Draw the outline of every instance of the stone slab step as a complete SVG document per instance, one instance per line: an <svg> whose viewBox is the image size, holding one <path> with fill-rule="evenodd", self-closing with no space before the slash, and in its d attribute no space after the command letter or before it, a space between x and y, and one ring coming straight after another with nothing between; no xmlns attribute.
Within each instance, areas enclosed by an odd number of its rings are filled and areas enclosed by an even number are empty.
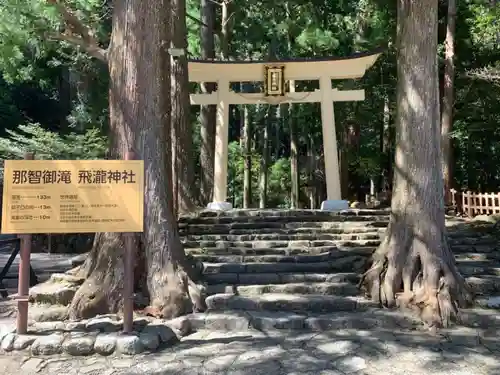
<svg viewBox="0 0 500 375"><path fill-rule="evenodd" d="M274 256L311 255L318 255L326 252L337 253L339 257L348 254L371 254L377 247L348 247L326 246L319 246L315 247L299 247L263 248L236 247L220 248L215 247L201 248L185 248L186 253L194 256L201 255L208 255L213 256L217 255L224 256L263 256L270 255Z"/></svg>
<svg viewBox="0 0 500 375"><path fill-rule="evenodd" d="M375 222L380 222L377 226L384 227L388 225L389 219L388 215L378 215L349 216L336 215L330 216L310 216L298 215L299 216L263 217L237 217L233 218L229 217L212 217L194 218L187 220L180 218L178 222L181 228L185 227L185 225L206 225L240 223L257 223L261 224L272 223L286 223L309 222L326 222L349 223L360 223Z"/></svg>
<svg viewBox="0 0 500 375"><path fill-rule="evenodd" d="M242 296L253 296L271 293L286 294L298 294L307 295L311 294L318 295L355 296L361 294L355 283L349 282L324 282L322 283L301 283L279 284L257 285L240 285L218 284L208 286L207 291L206 289L208 295L217 294L232 294Z"/></svg>
<svg viewBox="0 0 500 375"><path fill-rule="evenodd" d="M312 253L314 252L304 252L297 254L292 254L284 252L279 252L275 254L257 255L233 255L221 252L223 254L213 254L212 252L198 253L189 253L192 255L198 260L207 263L309 263L326 262L334 260L357 255L366 256L366 257L371 256L375 247L365 247L348 249L328 248L325 249L332 249L327 251Z"/></svg>
<svg viewBox="0 0 500 375"><path fill-rule="evenodd" d="M499 246L499 242L497 240L493 239L488 236L477 237L457 236L449 237L448 240L450 246L459 245L465 245L478 246L485 245L497 247Z"/></svg>
<svg viewBox="0 0 500 375"><path fill-rule="evenodd" d="M469 285L474 293L485 296L499 294L500 292L500 275L481 275L475 276L466 277L466 280Z"/></svg>
<svg viewBox="0 0 500 375"><path fill-rule="evenodd" d="M268 234L254 233L256 234L242 235L191 235L186 236L182 239L182 243L206 241L211 241L215 242L220 241L236 242L253 241L305 241L328 240L342 240L346 241L369 240L380 240L382 234L378 232L365 232L367 233L343 234L334 234L330 233L316 234L312 233L290 234L280 234L274 233Z"/></svg>
<svg viewBox="0 0 500 375"><path fill-rule="evenodd" d="M187 253L196 254L225 254L229 255L248 254L258 254L262 255L271 254L277 254L281 252L285 252L289 249L303 253L317 253L327 248L352 249L366 248L375 249L380 244L381 240L335 241L316 240L318 241L246 241L242 242L220 241L190 241L183 243ZM500 253L496 250L500 248L496 244L486 245L474 245L450 244L451 249L454 254L471 253Z"/></svg>
<svg viewBox="0 0 500 375"><path fill-rule="evenodd" d="M500 263L496 260L489 260L465 259L460 257L456 257L456 264L459 266L464 266L481 268L500 267Z"/></svg>
<svg viewBox="0 0 500 375"><path fill-rule="evenodd" d="M380 245L380 240L316 240L294 241L279 240L275 241L196 241L184 241L184 248L239 248L243 247L248 248L263 248L306 247L328 246L343 247L371 247Z"/></svg>
<svg viewBox="0 0 500 375"><path fill-rule="evenodd" d="M357 272L362 270L367 261L367 257L359 255L349 255L344 257L335 259L330 261L321 261L313 263L271 263L267 262L257 263L204 263L203 274L226 273L235 273L239 274L250 273L294 273L305 272L318 273L341 272Z"/></svg>
<svg viewBox="0 0 500 375"><path fill-rule="evenodd" d="M481 277L488 276L500 276L500 267L478 267L463 265L459 265L458 268L461 274L466 277L473 276Z"/></svg>
<svg viewBox="0 0 500 375"><path fill-rule="evenodd" d="M270 293L256 296L241 296L230 294L218 294L212 295L206 298L206 302L208 311L225 311L229 310L256 311L277 311L320 313L343 311L357 311L376 306L376 304L361 297L351 297L319 295L306 295Z"/></svg>
<svg viewBox="0 0 500 375"><path fill-rule="evenodd" d="M288 234L308 232L323 233L321 232L336 233L361 233L369 231L384 231L387 226L385 222L375 221L377 222L277 222L262 222L257 223L249 222L241 222L222 224L190 224L182 223L178 224L180 235L193 234L234 234L273 233L279 233Z"/></svg>
<svg viewBox="0 0 500 375"><path fill-rule="evenodd" d="M321 283L325 282L336 283L346 282L357 283L360 277L358 273L350 272L326 273L300 273L254 273L250 274L228 273L224 273L208 274L204 275L204 280L208 285L221 284L244 285L277 284L300 283Z"/></svg>
<svg viewBox="0 0 500 375"><path fill-rule="evenodd" d="M397 310L388 310L376 308L369 308L368 311L358 311L338 312L326 314L299 314L291 312L247 311L243 313L239 311L213 312L189 314L181 319L189 322L189 326L191 330L228 331L236 331L243 332L249 329L256 329L260 331L270 331L278 329L289 330L298 330L308 332L319 332L345 329L368 330L376 327L380 329L399 329L403 328L414 329L421 326L421 322L410 317Z"/></svg>
<svg viewBox="0 0 500 375"><path fill-rule="evenodd" d="M233 283L238 283L240 276L236 278L234 274L238 275L249 274L277 274L273 279L278 278L280 273L310 273L363 272L368 264L369 260L369 256L365 255L346 255L348 256L327 261L321 261L305 263L291 262L273 263L275 262L247 263L234 262L218 263L203 263L203 270L204 277L215 274L220 275L222 282ZM457 265L460 272L465 276L484 276L482 275L500 276L500 267L497 267L493 264L478 265L473 262L464 263L458 262ZM222 274L229 274L226 279Z"/></svg>
<svg viewBox="0 0 500 375"><path fill-rule="evenodd" d="M465 253L456 254L454 258L458 261L483 261L496 262L500 262L500 252L463 252Z"/></svg>
<svg viewBox="0 0 500 375"><path fill-rule="evenodd" d="M453 253L456 254L469 253L473 252L480 253L491 253L496 252L499 247L495 244L479 245L461 244L458 244L454 243L456 244L450 244L450 247Z"/></svg>
<svg viewBox="0 0 500 375"><path fill-rule="evenodd" d="M390 214L390 209L350 209L338 211L330 211L303 209L233 209L224 211L204 209L196 213L181 214L179 217L179 222L188 221L197 218L251 218L262 217L260 218L270 217L274 218L279 217L302 216L309 217L313 217L362 216L372 215L387 216Z"/></svg>

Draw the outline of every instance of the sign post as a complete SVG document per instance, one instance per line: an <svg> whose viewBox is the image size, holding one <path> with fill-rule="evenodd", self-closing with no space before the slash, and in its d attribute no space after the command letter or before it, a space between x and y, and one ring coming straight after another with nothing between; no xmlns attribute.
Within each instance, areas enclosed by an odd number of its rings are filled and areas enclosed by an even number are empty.
<svg viewBox="0 0 500 375"><path fill-rule="evenodd" d="M124 260L125 285L123 289L125 321L125 331L132 329L134 272L134 242L133 233L143 231L144 202L144 161L138 160L6 160L4 166L4 181L2 219L2 234L18 234L21 239L21 261L19 269L19 284L17 329L18 333L26 333L27 327L31 240L31 234L42 233L84 233L115 232L128 233L125 237L126 245ZM25 159L33 159L33 154L27 154ZM133 159L133 154L128 154L126 159Z"/></svg>
<svg viewBox="0 0 500 375"><path fill-rule="evenodd" d="M18 234L20 241L20 260L18 272L18 289L17 302L18 312L16 322L16 329L18 334L27 334L28 310L29 289L30 283L30 261L32 238L31 233L25 233L23 234ZM33 160L35 156L31 153L26 153L25 158L27 160ZM6 206L5 201L2 207Z"/></svg>
<svg viewBox="0 0 500 375"><path fill-rule="evenodd" d="M133 319L134 297L134 275L135 253L135 237L133 232L129 232L124 235L125 246L124 263L124 275L123 298L123 311L124 315L123 322L123 330L125 333L129 333L133 331ZM126 160L134 160L135 156L133 152L126 152Z"/></svg>

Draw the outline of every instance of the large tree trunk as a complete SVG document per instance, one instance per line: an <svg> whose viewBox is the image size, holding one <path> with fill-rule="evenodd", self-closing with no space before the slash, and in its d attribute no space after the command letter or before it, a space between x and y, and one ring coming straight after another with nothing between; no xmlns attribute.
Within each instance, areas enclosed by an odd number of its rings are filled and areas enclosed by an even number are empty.
<svg viewBox="0 0 500 375"><path fill-rule="evenodd" d="M170 167L170 77L170 58L167 51L170 41L170 0L124 0L115 3L113 14L113 29L109 51L110 97L111 155L116 158L123 158L127 150L133 150L145 164L144 231L138 238L136 286L149 296L151 306L162 316L171 318L193 310L192 296L201 307L202 300L194 298L194 273L182 248L167 194L167 178ZM70 307L70 317L75 318L84 318L99 314L118 311L122 306L123 268L123 235L111 233L103 233L96 236L94 247L83 268L87 279L76 294Z"/></svg>
<svg viewBox="0 0 500 375"><path fill-rule="evenodd" d="M176 218L178 213L192 212L195 208L194 200L195 198L194 169L192 149L192 131L189 116L189 109L190 105L189 94L188 64L186 54L171 59L171 94L172 98L171 121L172 163L170 164L172 168L172 182L173 210ZM172 43L172 48L182 49L187 53L186 8L186 4L185 0L176 0L172 2L172 24L173 28Z"/></svg>
<svg viewBox="0 0 500 375"><path fill-rule="evenodd" d="M454 93L454 77L455 73L454 58L455 20L456 22L456 0L448 0L447 23L447 29L445 45L445 64L444 79L443 102L441 125L442 147L442 162L445 196L445 204L451 204L451 199L450 190L452 187L452 171L453 163L450 133L452 129L453 121Z"/></svg>
<svg viewBox="0 0 500 375"><path fill-rule="evenodd" d="M202 204L205 205L212 201L214 177L215 147L216 115L216 105L208 105L206 106L201 106L200 113L200 120L201 124L200 135L201 140L200 155L200 199ZM215 25L215 9L213 0L201 0L200 7L201 20L204 25L200 28L201 50L201 55L202 59L215 59L214 29ZM203 93L211 93L215 88L213 83L202 83L201 88Z"/></svg>
<svg viewBox="0 0 500 375"><path fill-rule="evenodd" d="M440 136L437 49L437 0L399 0L398 5L398 71L397 104L398 111L394 182L390 222L383 242L374 254L372 267L365 274L362 282L373 299L387 306L399 305L418 308L423 320L434 326L448 325L460 307L465 306L470 296L466 283L457 269L453 255L447 243L444 211L443 186L440 159Z"/></svg>

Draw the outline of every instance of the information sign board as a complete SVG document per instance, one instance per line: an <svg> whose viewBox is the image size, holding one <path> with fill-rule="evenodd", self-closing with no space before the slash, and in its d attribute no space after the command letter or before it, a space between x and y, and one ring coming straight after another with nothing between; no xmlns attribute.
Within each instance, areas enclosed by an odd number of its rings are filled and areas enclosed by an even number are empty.
<svg viewBox="0 0 500 375"><path fill-rule="evenodd" d="M122 232L143 232L144 190L144 162L140 160L6 160L4 166L3 204L2 211L2 233L7 234Z"/></svg>

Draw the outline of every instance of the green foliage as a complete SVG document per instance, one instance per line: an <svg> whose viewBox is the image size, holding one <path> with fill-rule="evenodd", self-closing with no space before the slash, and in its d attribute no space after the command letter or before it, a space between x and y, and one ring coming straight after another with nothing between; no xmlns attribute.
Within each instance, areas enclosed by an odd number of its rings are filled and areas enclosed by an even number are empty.
<svg viewBox="0 0 500 375"><path fill-rule="evenodd" d="M285 208L290 208L291 176L291 166L289 158L280 158L272 164L268 172L269 173L268 180L268 204L270 207Z"/></svg>
<svg viewBox="0 0 500 375"><path fill-rule="evenodd" d="M17 131L8 130L9 137L5 138L0 138L0 159L16 159L23 158L26 152L33 152L37 159L44 159L48 160L53 159L67 160L90 159L96 159L104 157L107 147L107 140L95 129L90 129L81 134L73 132L67 135L62 136L54 132L48 131L42 128L41 124L30 124L26 125L20 125Z"/></svg>
<svg viewBox="0 0 500 375"><path fill-rule="evenodd" d="M244 153L238 142L231 142L229 145L228 168L228 188L229 198L235 207L243 207L243 191L244 169ZM260 155L254 152L251 156L252 160L252 166L251 170L252 176L252 202L258 202L258 179L260 168Z"/></svg>
<svg viewBox="0 0 500 375"><path fill-rule="evenodd" d="M44 0L0 0L0 118L8 136L0 140L0 156L6 158L21 157L25 151L33 151L41 158L67 158L72 159L101 157L105 149L108 118L108 71L103 64L90 58L80 49L51 37L64 28L60 14ZM384 101L388 98L390 118L388 134L392 134L395 121L396 54L393 46L395 41L396 3L388 0L297 1L293 0L232 0L230 4L230 57L234 59L266 59L273 40L278 58L344 56L386 45L388 49L362 80L333 82L338 89L365 89L367 100L357 103L335 103L337 137L340 148L344 148L343 136L349 123L359 127L359 146L348 150L349 178L353 189L358 189L386 169L393 150L382 151ZM454 177L458 188L497 190L500 183L500 120L500 87L485 80L471 79L465 72L495 65L500 59L500 3L480 0L458 1L456 44L456 59L457 73L453 136L455 162ZM270 127L270 162L268 176L268 204L272 207L288 207L290 196L290 135L288 113L283 105L282 112ZM292 116L296 119L302 187L307 184L305 172L305 146L311 139L317 154L317 159L321 159L322 135L319 106L315 104L293 105ZM110 34L110 1L96 0L68 0L64 2L94 32L102 46L107 46ZM242 206L244 155L239 145L240 115L231 115L230 132L228 190L234 206ZM268 106L250 106L255 133L252 150L252 201L258 205L262 123L268 114ZM189 55L200 56L200 24L191 18L200 18L199 0L188 0L187 5ZM200 145L196 108L192 109L192 119L197 155ZM440 36L444 39L446 5L444 1L440 13ZM300 90L314 90L318 83L296 82ZM221 26L221 6L216 6L216 35ZM324 173L320 168L314 172L314 179L320 183ZM221 46L218 34L215 45Z"/></svg>

